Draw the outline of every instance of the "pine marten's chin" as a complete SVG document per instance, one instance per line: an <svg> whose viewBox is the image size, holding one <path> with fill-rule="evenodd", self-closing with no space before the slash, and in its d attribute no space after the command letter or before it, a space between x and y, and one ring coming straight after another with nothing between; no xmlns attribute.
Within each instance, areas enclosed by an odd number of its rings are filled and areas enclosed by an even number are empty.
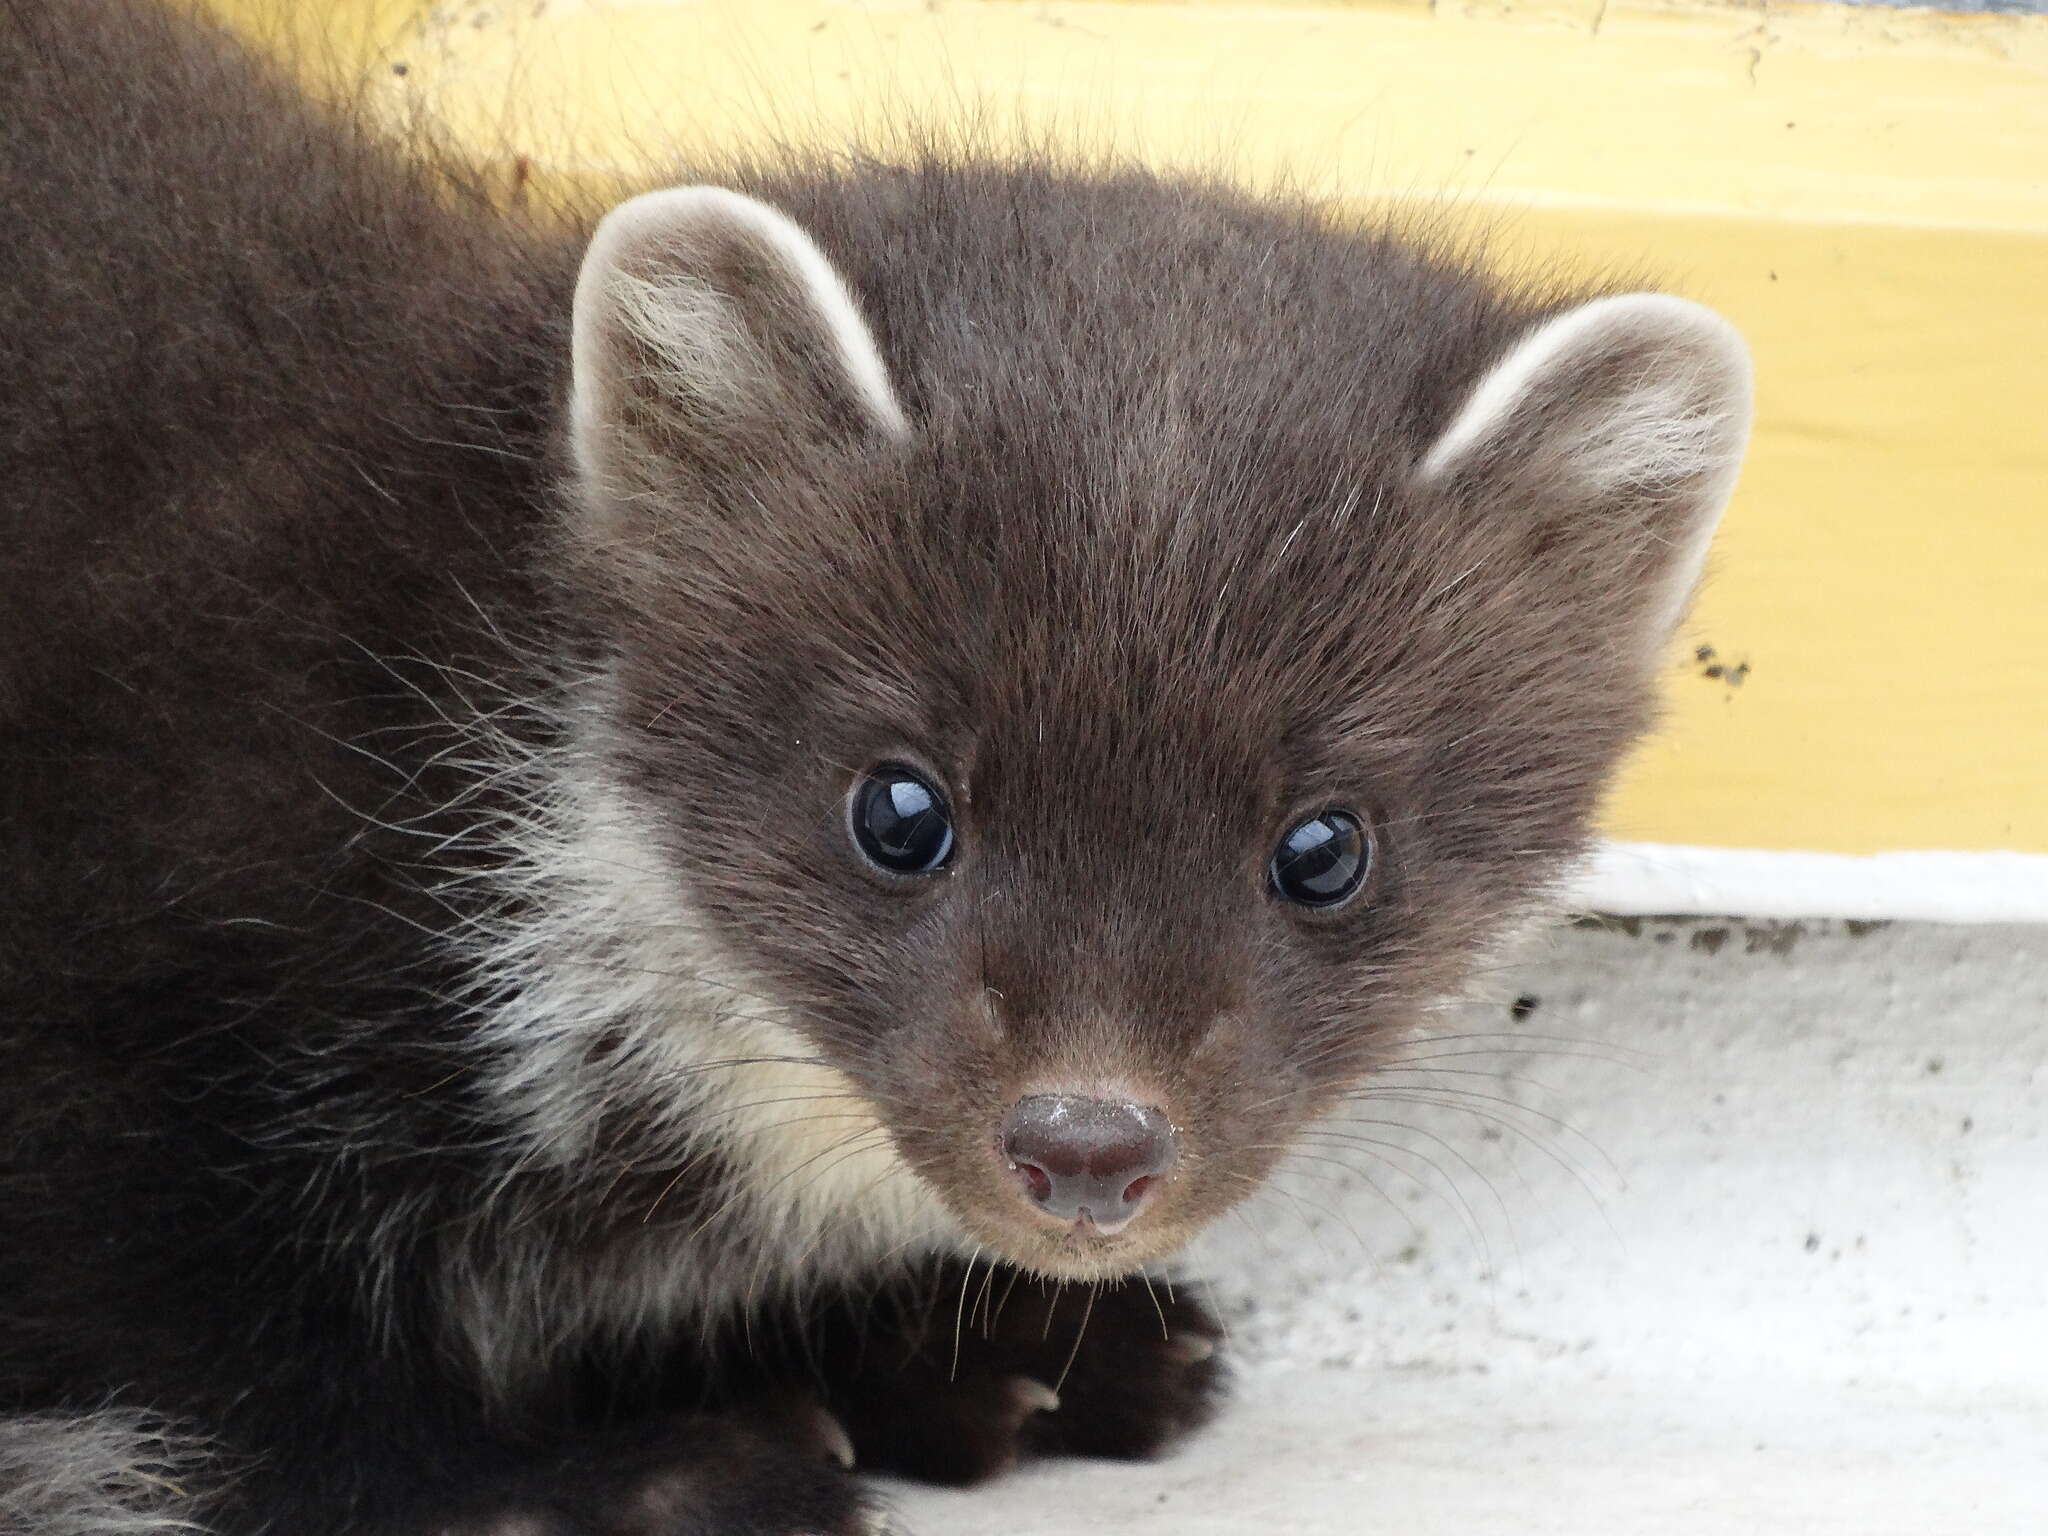
<svg viewBox="0 0 2048 1536"><path fill-rule="evenodd" d="M978 1240L984 1240L1010 1262L1032 1270L1069 1279L1101 1279L1126 1274L1146 1264L1168 1257L1183 1246L1192 1234L1167 1211L1150 1212L1125 1225L1106 1232L1088 1218L1063 1223L1045 1218L1044 1213L1021 1210L985 1211L962 1225Z"/></svg>
<svg viewBox="0 0 2048 1536"><path fill-rule="evenodd" d="M1017 1222L988 1227L987 1254L1025 1271L1051 1279L1086 1283L1117 1280L1133 1275L1150 1264L1169 1259L1185 1244L1185 1236L1162 1227L1156 1232L1127 1231L1107 1236L1085 1230L1038 1231Z"/></svg>

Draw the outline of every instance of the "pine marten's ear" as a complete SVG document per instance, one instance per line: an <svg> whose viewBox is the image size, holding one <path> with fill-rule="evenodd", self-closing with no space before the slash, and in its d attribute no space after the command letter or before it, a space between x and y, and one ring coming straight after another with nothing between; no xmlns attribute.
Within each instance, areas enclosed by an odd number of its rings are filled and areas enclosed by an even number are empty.
<svg viewBox="0 0 2048 1536"><path fill-rule="evenodd" d="M628 493L660 483L664 462L756 460L780 441L901 437L909 430L873 337L839 275L809 236L791 219L760 201L720 187L688 187L641 195L616 207L599 223L585 255L574 300L571 428L578 469L596 485Z"/></svg>
<svg viewBox="0 0 2048 1536"><path fill-rule="evenodd" d="M1528 528L1530 559L1556 562L1555 580L1595 585L1614 629L1639 645L1661 651L1690 599L1746 446L1751 412L1751 372L1747 348L1730 324L1700 305L1664 295L1638 294L1597 299L1546 321L1513 346L1478 382L1419 465L1417 479L1460 500L1490 503Z"/></svg>

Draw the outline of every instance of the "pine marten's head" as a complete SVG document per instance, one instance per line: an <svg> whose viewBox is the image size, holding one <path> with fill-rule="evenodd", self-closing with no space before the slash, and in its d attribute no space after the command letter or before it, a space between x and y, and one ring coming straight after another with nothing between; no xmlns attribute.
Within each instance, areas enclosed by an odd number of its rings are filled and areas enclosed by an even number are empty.
<svg viewBox="0 0 2048 1536"><path fill-rule="evenodd" d="M702 188L654 193L614 210L592 240L575 305L573 546L607 633L613 772L655 827L643 855L872 1137L878 1179L906 1166L969 1239L1034 1270L1076 1278L1122 1273L1177 1246L1255 1188L1305 1124L1372 1073L1377 1056L1550 889L1584 844L1599 791L1650 714L1653 673L1694 583L1747 433L1748 361L1729 326L1691 303L1647 294L1527 300L1400 238L1142 176L935 168L760 180L755 197Z"/></svg>

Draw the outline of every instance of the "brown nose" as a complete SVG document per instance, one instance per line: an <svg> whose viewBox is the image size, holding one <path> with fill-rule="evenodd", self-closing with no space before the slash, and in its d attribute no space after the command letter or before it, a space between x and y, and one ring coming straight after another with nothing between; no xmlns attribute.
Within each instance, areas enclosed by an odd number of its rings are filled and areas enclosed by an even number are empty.
<svg viewBox="0 0 2048 1536"><path fill-rule="evenodd" d="M1164 1113L1155 1107L1068 1095L1048 1094L1022 1097L1007 1114L1002 1128L1002 1147L1028 1196L1042 1209L1065 1222L1087 1218L1099 1232L1114 1232L1129 1222L1175 1160L1174 1135Z"/></svg>

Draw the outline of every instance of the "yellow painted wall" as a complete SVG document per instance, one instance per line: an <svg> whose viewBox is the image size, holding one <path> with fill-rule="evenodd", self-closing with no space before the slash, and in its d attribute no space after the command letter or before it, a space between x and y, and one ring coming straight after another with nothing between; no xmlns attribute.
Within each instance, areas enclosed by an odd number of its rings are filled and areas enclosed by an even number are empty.
<svg viewBox="0 0 2048 1536"><path fill-rule="evenodd" d="M1727 312L1752 339L1759 370L1758 437L1692 629L1670 672L1670 728L1640 756L1610 808L1609 830L1624 838L1768 848L2048 850L2048 17L1957 16L1812 5L1727 6L1618 0L1511 3L1039 3L1035 0L526 0L442 6L435 21L404 0L335 0L406 72L385 74L393 93L426 92L477 144L524 149L545 172L589 176L646 148L762 134L836 136L904 114L946 120L971 107L1003 133L1027 124L1260 179L1281 173L1347 202L1447 198L1511 258L1645 270ZM1709 679L1690 649L1703 643L1743 680Z"/></svg>

